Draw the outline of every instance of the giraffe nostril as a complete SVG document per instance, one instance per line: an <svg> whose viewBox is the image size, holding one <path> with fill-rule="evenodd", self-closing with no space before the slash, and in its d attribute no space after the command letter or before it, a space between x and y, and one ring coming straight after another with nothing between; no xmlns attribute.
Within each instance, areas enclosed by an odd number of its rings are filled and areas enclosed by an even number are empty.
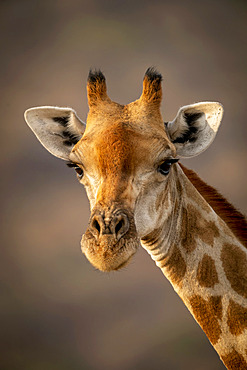
<svg viewBox="0 0 247 370"><path fill-rule="evenodd" d="M95 218L92 223L92 228L96 229L98 232L99 234L101 230L100 225L96 218Z"/></svg>
<svg viewBox="0 0 247 370"><path fill-rule="evenodd" d="M120 213L120 214L105 218L104 216L97 214L95 214L92 218L90 225L90 230L93 235L96 239L97 240L103 236L104 235L112 235L115 239L119 240L125 234L126 234L129 229L129 222L128 217L124 213Z"/></svg>
<svg viewBox="0 0 247 370"><path fill-rule="evenodd" d="M98 239L100 235L104 229L104 222L101 216L97 215L95 215L92 219L90 226L91 233L93 234L96 239Z"/></svg>
<svg viewBox="0 0 247 370"><path fill-rule="evenodd" d="M124 235L126 234L129 229L129 224L128 217L124 214L120 214L122 215L118 215L117 218L112 220L112 230L118 240Z"/></svg>
<svg viewBox="0 0 247 370"><path fill-rule="evenodd" d="M115 228L115 233L118 234L118 233L124 225L124 222L122 218L116 225Z"/></svg>

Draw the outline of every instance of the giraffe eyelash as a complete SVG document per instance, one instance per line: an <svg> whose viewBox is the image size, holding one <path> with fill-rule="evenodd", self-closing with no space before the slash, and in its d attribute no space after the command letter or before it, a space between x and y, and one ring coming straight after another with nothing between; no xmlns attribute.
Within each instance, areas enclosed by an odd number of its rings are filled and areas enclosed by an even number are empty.
<svg viewBox="0 0 247 370"><path fill-rule="evenodd" d="M73 162L67 162L66 164L69 168L73 168L78 167L78 164Z"/></svg>

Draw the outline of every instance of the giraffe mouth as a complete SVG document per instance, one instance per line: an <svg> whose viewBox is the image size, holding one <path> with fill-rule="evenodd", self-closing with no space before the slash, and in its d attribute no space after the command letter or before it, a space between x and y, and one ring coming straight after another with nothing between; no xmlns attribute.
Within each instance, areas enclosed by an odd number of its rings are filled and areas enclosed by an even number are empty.
<svg viewBox="0 0 247 370"><path fill-rule="evenodd" d="M136 252L140 243L137 235L133 236L127 235L118 241L111 235L104 235L96 241L92 234L86 232L82 237L81 244L81 248L82 252L93 266L102 271L107 272L119 270L124 267L129 263L133 256Z"/></svg>

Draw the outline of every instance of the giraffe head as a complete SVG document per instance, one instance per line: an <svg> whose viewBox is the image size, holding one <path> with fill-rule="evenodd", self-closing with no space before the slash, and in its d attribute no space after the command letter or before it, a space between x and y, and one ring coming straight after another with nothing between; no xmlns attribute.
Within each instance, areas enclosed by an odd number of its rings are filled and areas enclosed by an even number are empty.
<svg viewBox="0 0 247 370"><path fill-rule="evenodd" d="M43 107L31 108L24 113L26 121L45 148L54 155L68 161L70 166L75 168L79 181L85 186L91 206L91 214L88 227L81 241L82 250L93 265L103 271L116 270L127 264L138 248L141 239L157 228L172 208L172 195L175 184L174 179L177 175L175 162L181 157L192 157L204 151L213 141L221 121L223 110L221 104L214 102L197 103L180 108L174 120L164 124L160 111L162 95L161 82L162 76L150 67L144 76L142 93L139 99L127 105L121 105L114 102L107 95L105 77L100 71L90 72L87 86L89 110L86 126L71 108Z"/></svg>

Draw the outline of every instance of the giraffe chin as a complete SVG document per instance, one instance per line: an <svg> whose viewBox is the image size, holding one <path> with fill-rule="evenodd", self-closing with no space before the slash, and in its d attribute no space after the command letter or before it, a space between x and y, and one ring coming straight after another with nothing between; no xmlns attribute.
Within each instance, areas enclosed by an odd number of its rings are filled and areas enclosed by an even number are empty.
<svg viewBox="0 0 247 370"><path fill-rule="evenodd" d="M91 238L84 234L81 241L81 248L82 252L87 258L92 265L99 270L105 272L115 271L120 269L126 266L130 261L133 256L136 252L139 245L139 242L137 238L121 238L118 242L109 235L103 235L101 239L96 244L95 239Z"/></svg>

